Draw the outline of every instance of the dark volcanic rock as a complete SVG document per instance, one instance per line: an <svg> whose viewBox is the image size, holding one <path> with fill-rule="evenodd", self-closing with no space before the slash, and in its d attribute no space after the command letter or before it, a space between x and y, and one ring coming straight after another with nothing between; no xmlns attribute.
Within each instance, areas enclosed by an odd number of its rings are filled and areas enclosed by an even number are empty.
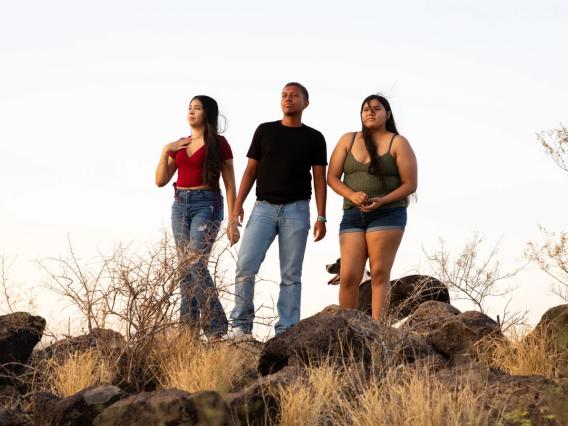
<svg viewBox="0 0 568 426"><path fill-rule="evenodd" d="M420 305L413 314L403 325L403 328L409 329L418 334L424 334L440 326L448 319L461 313L458 309L447 303L434 301L429 301Z"/></svg>
<svg viewBox="0 0 568 426"><path fill-rule="evenodd" d="M362 362L369 366L375 362L390 363L412 362L417 359L437 354L428 342L420 336L415 336L405 330L399 330L373 320L367 315L355 309L342 309L335 305L331 305L312 317L306 318L287 331L268 340L265 344L258 363L258 370L261 375L273 374L286 366L316 365L321 362L336 361L343 363Z"/></svg>
<svg viewBox="0 0 568 426"><path fill-rule="evenodd" d="M19 411L5 408L0 408L0 425L5 426L23 426L32 425L28 417Z"/></svg>
<svg viewBox="0 0 568 426"><path fill-rule="evenodd" d="M499 424L516 425L568 425L568 379L553 379L540 376L512 376L478 363L471 363L441 370L436 374L436 378L450 389L455 389L456 385L460 387L466 385L476 393L481 393L483 398L480 402L484 408L492 411L494 420L501 416Z"/></svg>
<svg viewBox="0 0 568 426"><path fill-rule="evenodd" d="M436 301L450 303L449 291L446 285L434 277L423 275L411 275L396 279L391 281L389 312L396 319L400 320L410 315L423 303L429 301ZM371 281L368 280L360 284L359 289L358 309L371 315Z"/></svg>
<svg viewBox="0 0 568 426"><path fill-rule="evenodd" d="M541 319L535 328L526 339L540 339L545 338L549 347L547 349L552 353L560 354L560 359L557 374L564 377L568 377L568 304L564 304L552 308L545 312Z"/></svg>
<svg viewBox="0 0 568 426"><path fill-rule="evenodd" d="M552 308L546 311L532 333L535 334L548 334L553 340L555 345L559 348L564 348L568 350L568 304L564 304Z"/></svg>
<svg viewBox="0 0 568 426"><path fill-rule="evenodd" d="M34 425L38 426L75 425L79 424L84 425L88 425L92 424L94 418L106 408L127 395L120 388L110 385L102 385L100 386L94 386L84 389L77 393L65 398L60 399L49 394L39 394L34 400Z"/></svg>
<svg viewBox="0 0 568 426"><path fill-rule="evenodd" d="M426 302L419 307L403 326L403 328L421 336L441 354L452 359L467 352L473 344L487 337L494 337L503 338L499 325L493 320L480 312L472 311L461 313L451 305L440 302Z"/></svg>
<svg viewBox="0 0 568 426"><path fill-rule="evenodd" d="M335 305L330 305L319 313L303 320L283 333L268 340L265 344L259 360L258 369L260 374L265 375L274 373L285 367L298 361L308 364L324 359L349 355L359 359L369 355L368 341L381 333L381 325L362 312L352 309L342 309Z"/></svg>
<svg viewBox="0 0 568 426"><path fill-rule="evenodd" d="M82 352L91 349L96 349L104 353L117 353L122 351L126 344L124 337L120 333L107 329L96 328L89 333L84 335L67 338L58 341L50 345L45 348L34 353L34 358L39 359L43 359L63 356L64 357L73 352Z"/></svg>
<svg viewBox="0 0 568 426"><path fill-rule="evenodd" d="M107 408L95 418L93 425L101 426L120 425L136 425L145 426L154 425L158 426L175 425L204 425L219 426L232 424L231 414L224 400L217 392L209 391L192 394L177 390L163 390L152 392L145 392L128 397L119 401Z"/></svg>
<svg viewBox="0 0 568 426"><path fill-rule="evenodd" d="M278 402L277 393L280 387L284 387L292 383L296 377L300 375L300 370L294 367L288 366L274 374L258 378L257 380L236 393L228 394L225 398L234 418L238 424L259 426L262 425L275 424L277 414L279 409Z"/></svg>
<svg viewBox="0 0 568 426"><path fill-rule="evenodd" d="M42 317L34 316L24 312L16 312L16 313L0 316L0 364L13 363L26 363L28 360L35 346L41 339L46 323Z"/></svg>

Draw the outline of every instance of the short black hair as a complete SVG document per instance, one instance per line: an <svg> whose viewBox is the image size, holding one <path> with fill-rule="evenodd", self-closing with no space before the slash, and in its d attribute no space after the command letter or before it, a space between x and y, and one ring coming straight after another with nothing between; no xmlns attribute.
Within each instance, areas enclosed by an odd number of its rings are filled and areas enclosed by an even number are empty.
<svg viewBox="0 0 568 426"><path fill-rule="evenodd" d="M306 100L309 100L309 95L308 91L305 86L297 82L290 82L286 84L285 85L284 87L290 86L294 86L300 89Z"/></svg>

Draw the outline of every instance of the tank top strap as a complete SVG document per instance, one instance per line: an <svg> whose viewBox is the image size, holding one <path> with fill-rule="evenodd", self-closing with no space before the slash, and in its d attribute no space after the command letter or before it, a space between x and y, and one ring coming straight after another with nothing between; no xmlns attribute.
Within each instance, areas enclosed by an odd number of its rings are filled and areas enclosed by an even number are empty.
<svg viewBox="0 0 568 426"><path fill-rule="evenodd" d="M355 140L356 138L357 132L353 132L353 134L349 145L349 149L348 151L350 154Z"/></svg>
<svg viewBox="0 0 568 426"><path fill-rule="evenodd" d="M398 134L394 134L392 138L391 139L388 150L389 154L390 153L394 140L397 135Z"/></svg>

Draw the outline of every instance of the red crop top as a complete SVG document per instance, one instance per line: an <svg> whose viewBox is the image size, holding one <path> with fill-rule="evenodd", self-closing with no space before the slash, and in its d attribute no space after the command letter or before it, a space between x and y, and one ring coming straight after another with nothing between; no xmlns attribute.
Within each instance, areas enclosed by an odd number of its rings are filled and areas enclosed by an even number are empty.
<svg viewBox="0 0 568 426"><path fill-rule="evenodd" d="M204 185L202 177L204 161L205 161L206 148L204 144L201 148L188 157L186 149L181 149L175 152L170 151L169 156L175 160L178 170L178 178L176 184L179 187L195 187ZM224 160L232 159L233 155L230 147L225 137L219 135L218 139L221 156Z"/></svg>

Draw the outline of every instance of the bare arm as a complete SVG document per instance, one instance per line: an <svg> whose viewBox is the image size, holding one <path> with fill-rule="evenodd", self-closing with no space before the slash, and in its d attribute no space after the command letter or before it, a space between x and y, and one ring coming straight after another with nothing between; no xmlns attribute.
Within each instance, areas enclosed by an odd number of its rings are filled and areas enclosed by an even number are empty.
<svg viewBox="0 0 568 426"><path fill-rule="evenodd" d="M234 208L236 196L236 188L233 159L229 159L224 161L221 171L225 188L228 206L229 218L229 225L227 231L227 236L231 244L232 245L236 244L240 238L240 234L235 224L234 220L231 219L231 215Z"/></svg>
<svg viewBox="0 0 568 426"><path fill-rule="evenodd" d="M177 141L164 145L155 174L155 182L158 187L163 187L169 182L174 175L177 169L177 165L174 159L169 156L170 151L176 152L180 149L185 149L191 140L191 137L182 138Z"/></svg>
<svg viewBox="0 0 568 426"><path fill-rule="evenodd" d="M169 156L168 150L164 149L162 152L155 174L155 182L158 187L162 187L166 185L171 179L174 175L177 169L177 166L174 159Z"/></svg>
<svg viewBox="0 0 568 426"><path fill-rule="evenodd" d="M236 197L236 188L233 159L229 159L225 160L222 166L221 171L226 193L228 208L229 216L234 208Z"/></svg>
<svg viewBox="0 0 568 426"><path fill-rule="evenodd" d="M325 174L326 170L326 166L322 165L314 165L312 168L315 196L318 216L321 216L325 217L326 208L327 188ZM316 221L314 228L314 241L318 241L324 238L326 234L326 226L324 221Z"/></svg>
<svg viewBox="0 0 568 426"><path fill-rule="evenodd" d="M327 175L327 181L329 186L339 195L350 200L355 205L359 207L367 200L368 196L365 192L356 192L340 180L343 173L343 166L349 150L352 133L346 133L339 140L332 154Z"/></svg>
<svg viewBox="0 0 568 426"><path fill-rule="evenodd" d="M243 174L239 188L238 195L234 205L233 209L230 215L232 221L236 220L238 224L242 224L244 217L243 205L256 179L258 163L258 161L250 158L249 157L245 171Z"/></svg>

